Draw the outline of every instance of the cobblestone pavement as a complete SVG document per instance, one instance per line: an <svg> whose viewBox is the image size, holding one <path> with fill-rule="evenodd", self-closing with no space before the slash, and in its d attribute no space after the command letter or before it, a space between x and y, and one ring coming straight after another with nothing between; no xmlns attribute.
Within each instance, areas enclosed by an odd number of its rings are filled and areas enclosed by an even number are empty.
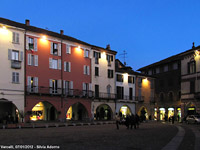
<svg viewBox="0 0 200 150"><path fill-rule="evenodd" d="M34 149L43 149L51 149L46 147L49 145L58 146L63 150L124 150L132 150L136 149L153 150L162 149L165 145L169 143L173 137L177 134L178 130L175 125L164 124L155 122L150 122L141 124L139 129L135 129L131 130L126 129L125 126L120 126L119 130L116 129L116 125L114 124L76 126L76 127L72 126L64 127L45 128L13 129L2 129L0 132L0 145L6 146L10 145L15 147L15 146L20 144L23 145L34 145Z"/></svg>

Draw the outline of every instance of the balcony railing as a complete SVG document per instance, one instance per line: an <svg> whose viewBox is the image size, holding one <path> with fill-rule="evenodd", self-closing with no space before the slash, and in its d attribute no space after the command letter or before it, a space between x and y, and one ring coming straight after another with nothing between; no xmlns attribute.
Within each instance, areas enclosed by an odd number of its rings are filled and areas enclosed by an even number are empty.
<svg viewBox="0 0 200 150"><path fill-rule="evenodd" d="M21 69L21 61L16 60L12 60L11 63L11 68L17 69Z"/></svg>
<svg viewBox="0 0 200 150"><path fill-rule="evenodd" d="M36 87L38 86L27 86L26 89L26 94L30 94L47 95L55 95L67 97L71 97L88 98L93 98L94 96L93 91L89 91L74 89L63 89L63 90L60 88L42 87L44 86Z"/></svg>
<svg viewBox="0 0 200 150"><path fill-rule="evenodd" d="M94 97L97 99L116 99L116 94L110 93L103 93L99 92L101 93L95 93Z"/></svg>
<svg viewBox="0 0 200 150"><path fill-rule="evenodd" d="M135 101L136 99L136 97L135 96L121 95L118 94L117 97L118 100L124 100L128 101L126 100L131 101Z"/></svg>
<svg viewBox="0 0 200 150"><path fill-rule="evenodd" d="M137 96L136 99L136 101L140 102L144 102L144 96Z"/></svg>

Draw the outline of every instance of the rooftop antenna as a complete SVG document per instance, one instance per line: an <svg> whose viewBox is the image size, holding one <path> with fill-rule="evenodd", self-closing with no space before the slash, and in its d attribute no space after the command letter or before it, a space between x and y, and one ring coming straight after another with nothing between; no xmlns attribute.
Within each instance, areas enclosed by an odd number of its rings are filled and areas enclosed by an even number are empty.
<svg viewBox="0 0 200 150"><path fill-rule="evenodd" d="M125 49L122 54L120 54L118 55L123 56L124 65L126 66L127 65L126 62L127 55L126 57L127 53Z"/></svg>

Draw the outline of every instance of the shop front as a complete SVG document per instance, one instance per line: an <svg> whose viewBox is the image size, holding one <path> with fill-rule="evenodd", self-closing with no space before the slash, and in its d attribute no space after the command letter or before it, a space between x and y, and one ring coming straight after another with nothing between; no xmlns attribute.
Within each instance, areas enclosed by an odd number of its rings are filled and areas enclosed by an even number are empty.
<svg viewBox="0 0 200 150"><path fill-rule="evenodd" d="M168 108L168 119L172 117L173 115L174 117L174 108Z"/></svg>
<svg viewBox="0 0 200 150"><path fill-rule="evenodd" d="M166 112L165 108L159 108L160 120L164 120L165 118L165 112Z"/></svg>
<svg viewBox="0 0 200 150"><path fill-rule="evenodd" d="M120 110L119 114L122 116L126 117L127 115L131 115L132 114L130 108L129 107L124 105L124 106L121 107Z"/></svg>

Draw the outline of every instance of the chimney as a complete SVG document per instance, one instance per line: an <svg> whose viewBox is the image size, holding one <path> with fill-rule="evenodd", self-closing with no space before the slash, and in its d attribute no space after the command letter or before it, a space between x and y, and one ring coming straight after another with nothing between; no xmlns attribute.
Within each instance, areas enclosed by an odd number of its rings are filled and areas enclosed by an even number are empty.
<svg viewBox="0 0 200 150"><path fill-rule="evenodd" d="M62 30L60 30L60 34L63 35L64 33L64 31Z"/></svg>
<svg viewBox="0 0 200 150"><path fill-rule="evenodd" d="M192 48L195 48L195 43L193 41L192 45L193 44Z"/></svg>
<svg viewBox="0 0 200 150"><path fill-rule="evenodd" d="M25 22L26 26L30 26L30 20L26 19Z"/></svg>
<svg viewBox="0 0 200 150"><path fill-rule="evenodd" d="M109 43L106 47L107 50L110 50L110 45Z"/></svg>

